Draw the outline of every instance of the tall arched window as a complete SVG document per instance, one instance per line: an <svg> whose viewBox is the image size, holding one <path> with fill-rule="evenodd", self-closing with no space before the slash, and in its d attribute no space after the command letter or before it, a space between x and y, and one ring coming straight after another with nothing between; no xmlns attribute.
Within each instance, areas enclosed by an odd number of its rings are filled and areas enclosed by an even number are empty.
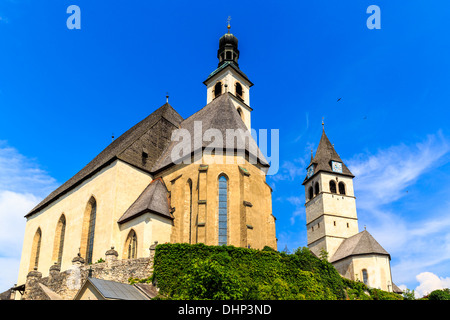
<svg viewBox="0 0 450 320"><path fill-rule="evenodd" d="M193 193L192 188L192 180L188 179L186 186L186 217L189 221L188 226L189 228L188 235L189 242L191 245L192 241L192 197Z"/></svg>
<svg viewBox="0 0 450 320"><path fill-rule="evenodd" d="M38 228L34 236L32 246L32 251L30 263L30 268L28 269L33 270L34 268L38 268L40 252L42 233L40 228Z"/></svg>
<svg viewBox="0 0 450 320"><path fill-rule="evenodd" d="M366 269L363 269L362 272L363 279L363 283L368 286L368 274Z"/></svg>
<svg viewBox="0 0 450 320"><path fill-rule="evenodd" d="M83 220L82 240L81 245L81 251L82 255L85 255L87 263L92 263L92 258L94 246L94 238L95 232L96 216L97 206L95 198L91 196L91 198L88 202L85 212Z"/></svg>
<svg viewBox="0 0 450 320"><path fill-rule="evenodd" d="M63 252L65 235L66 223L66 219L64 214L62 214L57 224L56 229L54 242L54 246L52 259L57 262L57 265L61 267L62 258Z"/></svg>
<svg viewBox="0 0 450 320"><path fill-rule="evenodd" d="M220 81L216 83L214 89L214 96L217 97L221 95L222 93L222 84Z"/></svg>
<svg viewBox="0 0 450 320"><path fill-rule="evenodd" d="M219 198L219 202L218 225L219 223L218 238L219 238L218 243L220 245L227 245L227 224L228 202L228 182L226 177L222 175L219 178L219 187L218 192Z"/></svg>
<svg viewBox="0 0 450 320"><path fill-rule="evenodd" d="M345 195L346 193L345 188L345 184L343 182L339 182L338 186L339 190L339 194Z"/></svg>
<svg viewBox="0 0 450 320"><path fill-rule="evenodd" d="M334 180L330 180L329 185L331 194L332 193L337 193L336 184Z"/></svg>
<svg viewBox="0 0 450 320"><path fill-rule="evenodd" d="M311 200L312 199L314 195L313 191L313 187L312 186L308 188L310 189L308 190L309 194L309 200Z"/></svg>
<svg viewBox="0 0 450 320"><path fill-rule="evenodd" d="M236 82L236 96L241 97L239 98L243 98L243 92L242 85L238 82Z"/></svg>
<svg viewBox="0 0 450 320"><path fill-rule="evenodd" d="M136 232L132 229L129 233L127 237L127 239L125 243L125 249L127 253L127 256L125 256L129 259L133 259L137 258L137 237Z"/></svg>
<svg viewBox="0 0 450 320"><path fill-rule="evenodd" d="M315 183L314 192L314 196L317 196L319 193L319 183L317 182Z"/></svg>

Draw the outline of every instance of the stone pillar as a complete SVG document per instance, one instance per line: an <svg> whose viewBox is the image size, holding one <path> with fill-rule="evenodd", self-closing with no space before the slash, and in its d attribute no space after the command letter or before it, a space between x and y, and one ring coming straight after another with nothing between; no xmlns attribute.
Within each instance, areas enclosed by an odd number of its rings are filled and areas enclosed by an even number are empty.
<svg viewBox="0 0 450 320"><path fill-rule="evenodd" d="M49 274L50 278L53 278L58 276L60 272L60 266L56 263L58 262L54 262L54 263L49 269Z"/></svg>
<svg viewBox="0 0 450 320"><path fill-rule="evenodd" d="M117 261L118 257L118 253L115 249L114 251L114 246L112 246L110 250L106 251L105 255L106 259L106 262L107 268L111 268L112 264L116 261Z"/></svg>
<svg viewBox="0 0 450 320"><path fill-rule="evenodd" d="M240 207L240 247L249 247L252 245L253 227L251 219L251 210L252 204L248 201L250 184L250 174L246 168L239 166L240 176L240 198L241 202Z"/></svg>
<svg viewBox="0 0 450 320"><path fill-rule="evenodd" d="M197 239L193 243L206 243L207 239L206 225L207 221L207 203L206 199L207 195L207 175L208 165L201 164L199 167L198 184L198 203L197 208L198 206L197 219ZM213 227L213 225L210 226Z"/></svg>
<svg viewBox="0 0 450 320"><path fill-rule="evenodd" d="M34 298L38 284L42 277L42 273L38 271L37 272L37 267L34 267L34 270L33 270L28 273L25 285L25 291L23 296L23 300L34 300Z"/></svg>
<svg viewBox="0 0 450 320"><path fill-rule="evenodd" d="M158 243L158 241L155 241L154 244L151 245L149 249L150 251L150 259L153 261L155 254L156 247Z"/></svg>
<svg viewBox="0 0 450 320"><path fill-rule="evenodd" d="M72 259L72 265L67 271L69 274L66 281L66 285L69 290L77 290L81 288L82 282L81 268L83 268L85 264L85 261L81 256L79 252L76 257Z"/></svg>

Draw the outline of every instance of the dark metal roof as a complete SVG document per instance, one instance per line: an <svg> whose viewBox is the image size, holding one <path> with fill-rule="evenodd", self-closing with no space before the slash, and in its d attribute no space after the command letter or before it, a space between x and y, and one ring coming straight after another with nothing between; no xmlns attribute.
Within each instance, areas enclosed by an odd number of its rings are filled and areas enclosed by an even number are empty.
<svg viewBox="0 0 450 320"><path fill-rule="evenodd" d="M134 203L130 207L122 216L117 222L120 224L130 220L147 212L154 213L173 220L173 216L171 215L167 189L162 179L161 178L157 178L150 183L144 190Z"/></svg>
<svg viewBox="0 0 450 320"><path fill-rule="evenodd" d="M129 284L116 282L115 281L105 280L93 278L86 279L98 290L101 295L107 299L124 300L149 300L149 298L141 293L138 289L133 286Z"/></svg>
<svg viewBox="0 0 450 320"><path fill-rule="evenodd" d="M311 160L310 165L314 165L314 174L310 178L306 177L303 183L304 184L316 174L321 171L325 172L329 172L334 174L338 174L350 177L354 178L354 176L343 162L333 146L326 135L324 129L315 155ZM332 170L331 161L342 162L342 173L337 173Z"/></svg>
<svg viewBox="0 0 450 320"><path fill-rule="evenodd" d="M170 141L172 130L176 128L183 119L168 103L166 103L144 119L128 130L115 140L82 169L66 182L51 193L27 214L26 218L48 205L55 200L93 175L107 165L113 162L114 160L119 159L150 173L151 168L159 157ZM142 153L144 147L148 152L148 157L143 162Z"/></svg>

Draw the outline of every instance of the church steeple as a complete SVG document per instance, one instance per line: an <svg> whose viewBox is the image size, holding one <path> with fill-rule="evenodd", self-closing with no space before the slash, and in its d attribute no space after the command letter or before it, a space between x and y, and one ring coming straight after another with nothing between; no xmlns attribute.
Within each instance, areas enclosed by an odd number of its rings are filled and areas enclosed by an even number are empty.
<svg viewBox="0 0 450 320"><path fill-rule="evenodd" d="M303 183L304 184L314 175L315 175L321 171L336 174L353 178L354 176L343 162L328 138L323 127L322 135L316 153L314 157L311 156L311 161L308 167L307 171L307 175Z"/></svg>
<svg viewBox="0 0 450 320"><path fill-rule="evenodd" d="M248 129L251 129L251 111L253 110L250 106L250 88L253 84L239 67L238 62L240 53L238 49L238 39L230 31L230 26L229 22L230 18L228 18L228 32L223 35L219 40L219 47L217 54L219 61L218 67L211 73L203 83L207 86L207 105L222 94L230 94L233 103L238 113Z"/></svg>
<svg viewBox="0 0 450 320"><path fill-rule="evenodd" d="M238 39L234 35L230 33L230 24L229 22L230 18L228 18L228 33L224 34L219 40L219 47L218 51L217 56L219 60L219 68L223 64L228 61L234 63L238 67L239 50L238 49Z"/></svg>
<svg viewBox="0 0 450 320"><path fill-rule="evenodd" d="M320 255L321 249L326 250L331 258L343 240L352 236L358 233L358 223L353 186L353 181L354 176L343 162L328 138L323 127L322 134L315 156L312 158L307 170L307 175L303 183L305 190L305 205L307 228L307 234L308 246L316 255Z"/></svg>

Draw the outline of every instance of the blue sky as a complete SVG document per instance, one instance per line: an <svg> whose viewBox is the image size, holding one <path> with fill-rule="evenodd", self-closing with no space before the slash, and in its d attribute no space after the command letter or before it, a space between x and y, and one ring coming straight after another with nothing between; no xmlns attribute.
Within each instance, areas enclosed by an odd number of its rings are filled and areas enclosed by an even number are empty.
<svg viewBox="0 0 450 320"><path fill-rule="evenodd" d="M306 246L306 236L303 181L312 148L316 150L321 134L323 116L327 135L346 164L356 176L354 181L360 230L366 228L391 255L392 276L395 283L424 294L437 287L450 287L450 186L447 182L450 177L449 87L450 53L448 14L450 7L449 1L434 1L430 4L422 1L225 1L163 1L5 0L0 3L0 178L0 269L5 271L0 277L0 293L16 282L25 221L23 217L37 202L76 173L110 143L112 132L117 137L164 103L166 92L170 93L170 103L185 119L206 104L206 90L202 82L217 66L218 39L226 32L226 17L231 16L231 31L239 38L240 66L254 84L251 90L252 126L256 129L280 129L279 173L266 179L273 188L273 212L277 219L278 249ZM81 30L68 30L66 8L73 3L81 8ZM381 8L381 29L368 29L366 8L374 4Z"/></svg>

